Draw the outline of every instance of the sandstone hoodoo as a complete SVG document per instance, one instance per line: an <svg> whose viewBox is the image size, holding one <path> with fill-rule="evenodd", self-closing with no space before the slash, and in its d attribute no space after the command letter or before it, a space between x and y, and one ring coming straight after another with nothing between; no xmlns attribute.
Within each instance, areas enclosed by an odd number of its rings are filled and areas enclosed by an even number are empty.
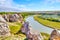
<svg viewBox="0 0 60 40"><path fill-rule="evenodd" d="M28 22L24 22L23 27L22 25L21 31L26 34L26 33L29 29L29 23Z"/></svg>
<svg viewBox="0 0 60 40"><path fill-rule="evenodd" d="M28 22L26 22L23 24L23 28L22 26L21 30L24 34L25 33L28 40L43 40L43 39L40 33L36 31L32 31L34 30L30 27Z"/></svg>
<svg viewBox="0 0 60 40"><path fill-rule="evenodd" d="M26 36L28 40L43 40L43 38L40 33L40 32L35 31L30 27L28 28L30 29L26 34Z"/></svg>
<svg viewBox="0 0 60 40"><path fill-rule="evenodd" d="M16 14L12 14L14 15L10 15L9 18L9 22L16 22L17 21L19 16Z"/></svg>
<svg viewBox="0 0 60 40"><path fill-rule="evenodd" d="M50 37L50 40L60 40L60 32L57 30L53 30Z"/></svg>
<svg viewBox="0 0 60 40"><path fill-rule="evenodd" d="M9 27L6 23L0 23L0 36L10 36L10 32Z"/></svg>
<svg viewBox="0 0 60 40"><path fill-rule="evenodd" d="M5 14L3 17L8 23L9 21L9 14Z"/></svg>
<svg viewBox="0 0 60 40"><path fill-rule="evenodd" d="M21 14L11 14L13 15L9 14L6 14L2 17L8 22L17 22L18 21L23 22L23 18Z"/></svg>
<svg viewBox="0 0 60 40"><path fill-rule="evenodd" d="M19 21L24 24L23 22L24 22L22 15L20 13L19 17Z"/></svg>
<svg viewBox="0 0 60 40"><path fill-rule="evenodd" d="M0 17L0 37L5 36L3 37L8 36L10 35L10 32L8 24L7 25L6 21L2 16L1 14Z"/></svg>
<svg viewBox="0 0 60 40"><path fill-rule="evenodd" d="M0 22L6 22L6 21L2 16L1 14L0 16Z"/></svg>

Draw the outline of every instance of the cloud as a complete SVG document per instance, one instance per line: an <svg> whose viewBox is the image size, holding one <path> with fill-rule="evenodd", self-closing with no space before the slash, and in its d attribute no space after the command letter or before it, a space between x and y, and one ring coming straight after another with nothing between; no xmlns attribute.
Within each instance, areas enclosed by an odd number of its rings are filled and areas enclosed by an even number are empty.
<svg viewBox="0 0 60 40"><path fill-rule="evenodd" d="M45 3L53 4L58 3L60 3L60 0L45 0Z"/></svg>
<svg viewBox="0 0 60 40"><path fill-rule="evenodd" d="M17 11L17 10L21 11L25 11L26 10L26 6L21 4L17 4L13 2L15 1L11 0L0 0L0 12L1 10L4 11L8 11L6 10L11 11Z"/></svg>
<svg viewBox="0 0 60 40"><path fill-rule="evenodd" d="M43 6L49 9L55 9L60 2L60 0L44 0L44 5Z"/></svg>
<svg viewBox="0 0 60 40"><path fill-rule="evenodd" d="M28 3L28 5L25 4L17 4L13 0L0 0L0 11L32 11L35 10L34 6L36 6L36 5L40 5L41 3L39 4L38 3ZM41 9L50 6L51 9L54 8L54 5L55 3L60 3L60 0L45 0L41 2L43 3L43 6L41 6ZM26 0L27 2L32 0ZM40 9L37 9L40 10ZM24 1L24 0L23 1ZM43 6L44 6L44 7ZM37 7L36 8L37 8ZM40 7L39 7L40 8ZM32 8L33 8L33 9Z"/></svg>

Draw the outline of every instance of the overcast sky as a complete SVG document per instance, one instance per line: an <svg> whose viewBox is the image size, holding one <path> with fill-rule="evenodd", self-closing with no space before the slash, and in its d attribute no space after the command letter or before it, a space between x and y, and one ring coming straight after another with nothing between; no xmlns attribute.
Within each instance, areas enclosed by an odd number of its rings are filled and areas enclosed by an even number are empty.
<svg viewBox="0 0 60 40"><path fill-rule="evenodd" d="M0 11L45 11L48 10L46 11L53 10L60 10L60 0L0 0Z"/></svg>

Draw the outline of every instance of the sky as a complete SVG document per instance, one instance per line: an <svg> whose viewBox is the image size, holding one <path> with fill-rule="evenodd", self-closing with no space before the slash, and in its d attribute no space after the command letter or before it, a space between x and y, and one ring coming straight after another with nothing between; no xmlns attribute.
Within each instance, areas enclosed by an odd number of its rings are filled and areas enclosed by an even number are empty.
<svg viewBox="0 0 60 40"><path fill-rule="evenodd" d="M60 10L60 0L0 0L0 11L47 11L56 10Z"/></svg>

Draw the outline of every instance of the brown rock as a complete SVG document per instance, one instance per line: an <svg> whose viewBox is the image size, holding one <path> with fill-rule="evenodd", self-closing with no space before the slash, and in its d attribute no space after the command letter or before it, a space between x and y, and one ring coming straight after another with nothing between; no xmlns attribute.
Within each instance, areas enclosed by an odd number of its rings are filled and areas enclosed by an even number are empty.
<svg viewBox="0 0 60 40"><path fill-rule="evenodd" d="M6 22L6 21L2 16L1 14L0 16L0 22Z"/></svg>
<svg viewBox="0 0 60 40"><path fill-rule="evenodd" d="M50 40L60 40L60 34L58 30L53 30L50 37Z"/></svg>
<svg viewBox="0 0 60 40"><path fill-rule="evenodd" d="M43 39L40 33L36 31L32 30L32 28L30 28L30 29L26 34L27 39L30 40L43 40Z"/></svg>
<svg viewBox="0 0 60 40"><path fill-rule="evenodd" d="M0 23L0 36L9 36L10 34L9 26L5 23Z"/></svg>
<svg viewBox="0 0 60 40"><path fill-rule="evenodd" d="M9 14L5 14L3 17L8 23L9 21Z"/></svg>

